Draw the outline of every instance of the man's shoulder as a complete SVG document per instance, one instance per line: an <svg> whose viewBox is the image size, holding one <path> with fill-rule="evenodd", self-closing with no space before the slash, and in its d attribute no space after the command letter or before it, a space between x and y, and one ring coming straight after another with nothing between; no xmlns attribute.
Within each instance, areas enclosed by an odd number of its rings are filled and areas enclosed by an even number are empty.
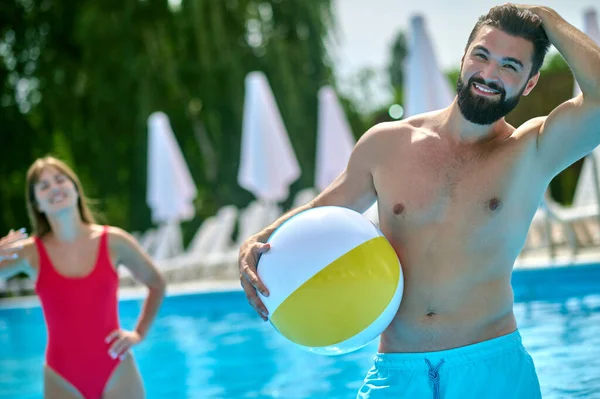
<svg viewBox="0 0 600 399"><path fill-rule="evenodd" d="M364 151L375 151L379 153L391 149L398 150L399 146L403 146L410 143L415 133L424 133L428 134L436 131L436 129L441 123L442 110L438 110L416 115L401 120L381 122L376 124L366 131L360 138L357 143L357 149Z"/></svg>
<svg viewBox="0 0 600 399"><path fill-rule="evenodd" d="M385 141L404 136L408 134L415 129L414 121L408 120L391 121L379 123L373 126L368 130L364 134L359 141L369 142L372 143Z"/></svg>
<svg viewBox="0 0 600 399"><path fill-rule="evenodd" d="M547 117L545 116L540 116L528 120L519 126L515 128L512 134L512 137L520 139L531 138L536 138L539 134L542 127Z"/></svg>

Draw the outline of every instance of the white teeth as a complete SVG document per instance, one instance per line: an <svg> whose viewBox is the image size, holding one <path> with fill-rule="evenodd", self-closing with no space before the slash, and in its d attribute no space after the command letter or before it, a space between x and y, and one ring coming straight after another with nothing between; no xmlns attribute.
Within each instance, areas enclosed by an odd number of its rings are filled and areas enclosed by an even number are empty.
<svg viewBox="0 0 600 399"><path fill-rule="evenodd" d="M490 89L487 88L480 85L476 83L474 83L475 87L479 90L483 92L493 94L497 94L498 92L494 90Z"/></svg>
<svg viewBox="0 0 600 399"><path fill-rule="evenodd" d="M50 201L51 203L55 203L65 198L65 196L61 194L60 194L51 198Z"/></svg>

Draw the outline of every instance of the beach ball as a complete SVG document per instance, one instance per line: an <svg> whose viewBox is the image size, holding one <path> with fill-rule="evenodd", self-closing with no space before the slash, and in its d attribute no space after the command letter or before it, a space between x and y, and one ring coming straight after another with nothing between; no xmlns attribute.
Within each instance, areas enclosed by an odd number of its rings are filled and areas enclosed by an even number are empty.
<svg viewBox="0 0 600 399"><path fill-rule="evenodd" d="M311 352L326 355L341 355L360 349L377 338L391 322L399 308L403 292L403 275L400 263L393 248L377 227L361 214L345 207L323 206L303 211L291 217L277 228L268 239L270 250L262 254L257 265L257 273L269 291L269 297L258 294L269 312L270 322L277 332L296 345Z"/></svg>

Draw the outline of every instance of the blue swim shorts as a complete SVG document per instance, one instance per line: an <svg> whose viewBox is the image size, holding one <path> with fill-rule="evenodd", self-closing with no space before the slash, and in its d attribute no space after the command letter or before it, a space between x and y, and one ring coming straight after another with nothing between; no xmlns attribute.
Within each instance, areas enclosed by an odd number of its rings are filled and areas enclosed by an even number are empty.
<svg viewBox="0 0 600 399"><path fill-rule="evenodd" d="M421 353L377 353L373 366L369 371L357 395L357 399L401 398L420 399L536 399L541 398L540 387L533 360L522 344L521 336L517 330L512 333L486 341L458 348L440 351Z"/></svg>

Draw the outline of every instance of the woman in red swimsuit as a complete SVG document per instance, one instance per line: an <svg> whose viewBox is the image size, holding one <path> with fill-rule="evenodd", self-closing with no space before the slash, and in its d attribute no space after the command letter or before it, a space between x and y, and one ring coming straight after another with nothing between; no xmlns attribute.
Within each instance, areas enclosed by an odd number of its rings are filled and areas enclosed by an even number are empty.
<svg viewBox="0 0 600 399"><path fill-rule="evenodd" d="M43 310L48 336L44 374L44 398L49 399L136 399L145 397L143 382L130 349L142 341L158 311L165 292L165 282L150 258L127 232L115 227L97 225L87 205L82 187L77 177L67 165L51 156L34 161L27 174L26 200L34 235L29 239L21 232L12 233L0 241L0 278L5 278L23 271L35 278L35 288ZM128 267L136 278L148 287L148 295L134 331L127 331L120 328L118 317L118 288L119 280L116 267L119 263Z"/></svg>

